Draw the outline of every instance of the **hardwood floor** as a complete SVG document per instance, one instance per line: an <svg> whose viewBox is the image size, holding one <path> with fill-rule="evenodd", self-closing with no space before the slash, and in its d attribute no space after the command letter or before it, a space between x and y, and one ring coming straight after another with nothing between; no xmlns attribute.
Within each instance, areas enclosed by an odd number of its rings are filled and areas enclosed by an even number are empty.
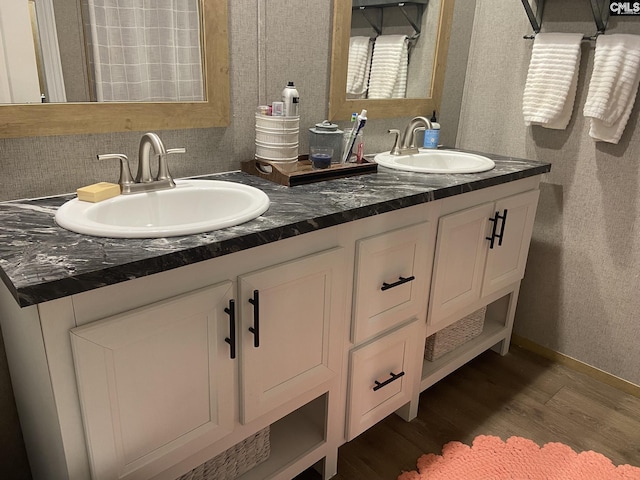
<svg viewBox="0 0 640 480"><path fill-rule="evenodd" d="M586 375L575 371L513 345L510 353L503 357L491 351L483 354L421 394L418 417L408 424L393 414L339 449L338 480L395 480L402 470L414 470L417 458L423 453L440 453L444 443L455 440L470 444L477 435L495 435L505 439L514 435L528 438L539 444L556 441L567 444L577 451L594 450L610 458L614 464L631 464L640 467L640 399L597 381ZM320 477L306 471L298 480L310 480Z"/></svg>

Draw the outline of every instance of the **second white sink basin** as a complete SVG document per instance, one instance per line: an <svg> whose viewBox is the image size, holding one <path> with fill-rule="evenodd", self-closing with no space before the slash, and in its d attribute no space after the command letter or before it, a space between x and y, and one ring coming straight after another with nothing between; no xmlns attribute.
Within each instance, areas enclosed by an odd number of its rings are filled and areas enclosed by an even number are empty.
<svg viewBox="0 0 640 480"><path fill-rule="evenodd" d="M375 161L380 165L393 169L413 172L428 173L446 173L450 174L459 173L476 173L490 170L495 167L495 163L490 159L486 157L474 154L450 150L420 149L418 154L402 155L392 155L388 152L381 153L375 156Z"/></svg>
<svg viewBox="0 0 640 480"><path fill-rule="evenodd" d="M78 233L102 237L123 238L153 238L186 235L206 232L237 225L258 217L268 209L270 203L267 195L257 188L233 182L210 180L176 180L176 187L172 189L118 196L96 203L86 202L74 199L61 206L56 213L55 220L62 227Z"/></svg>

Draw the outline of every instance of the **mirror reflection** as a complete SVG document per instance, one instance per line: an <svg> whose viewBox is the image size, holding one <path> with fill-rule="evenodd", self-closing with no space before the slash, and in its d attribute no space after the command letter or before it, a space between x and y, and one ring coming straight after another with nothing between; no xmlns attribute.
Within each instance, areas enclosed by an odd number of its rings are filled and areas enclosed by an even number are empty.
<svg viewBox="0 0 640 480"><path fill-rule="evenodd" d="M439 108L443 87L449 39L453 17L454 0L416 0L403 2L378 0L334 0L334 9L330 89L329 120L347 120L354 113L367 108L368 118L389 118L428 115ZM385 48L392 54L380 56L383 62L397 62L392 69L380 68L377 80L382 86L382 93L371 89L371 81L374 76L375 44L382 39L393 45ZM367 37L371 51L362 52L354 49L350 60L351 44L360 42L361 48L367 48L364 40L352 40L358 37ZM398 74L387 74L389 70ZM361 60L371 58L371 62ZM406 41L406 55L404 51Z"/></svg>
<svg viewBox="0 0 640 480"><path fill-rule="evenodd" d="M437 35L440 6L440 0L416 0L399 3L386 0L353 0L347 73L347 98L365 98L374 99L397 98L423 98L429 95Z"/></svg>
<svg viewBox="0 0 640 480"><path fill-rule="evenodd" d="M185 102L205 100L204 87L202 35L202 18L199 0L163 0L155 2L144 0L0 0L0 41L10 39L0 46L0 64L4 63L0 73L0 103L117 102Z"/></svg>
<svg viewBox="0 0 640 480"><path fill-rule="evenodd" d="M219 127L228 126L230 117L229 85L228 0L197 0L200 20L203 65L204 101L167 101L137 102L123 101L83 102L67 97L67 102L53 103L25 103L0 105L0 138L116 132ZM15 44L13 35L5 36L14 22L5 15L7 5L15 4L24 0L0 0L0 40L11 37L11 44ZM70 18L78 15L78 0L35 0L45 5L67 6L73 11L63 18ZM4 70L1 66L6 59L4 47L0 47L0 94L6 93L8 86L15 90L16 82L8 84L6 75L2 78ZM83 81L85 75L77 74L65 75L63 89L73 80ZM174 0L154 0L151 4L166 4ZM81 51L85 51L84 40L77 39L75 46L82 45ZM133 4L136 0L119 0L120 4ZM60 52L69 51L68 45L61 46ZM89 72L85 67L82 72Z"/></svg>

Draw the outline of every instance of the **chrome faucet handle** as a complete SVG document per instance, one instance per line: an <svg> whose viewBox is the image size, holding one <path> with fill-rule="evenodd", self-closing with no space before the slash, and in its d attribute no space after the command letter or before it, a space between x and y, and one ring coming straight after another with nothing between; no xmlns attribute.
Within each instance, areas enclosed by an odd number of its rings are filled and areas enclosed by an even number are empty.
<svg viewBox="0 0 640 480"><path fill-rule="evenodd" d="M159 163L157 179L159 181L164 180L168 180L174 186L173 179L169 171L167 159L167 156L173 154L181 154L186 153L186 148L181 147L177 148L166 149L166 153L159 156Z"/></svg>
<svg viewBox="0 0 640 480"><path fill-rule="evenodd" d="M175 148L167 149L166 152L168 154L179 154L186 153L186 148L182 147L178 147L180 148Z"/></svg>
<svg viewBox="0 0 640 480"><path fill-rule="evenodd" d="M111 160L113 159L120 160L120 174L118 183L120 184L123 193L127 186L129 186L134 183L130 169L129 161L127 156L123 154L100 154L96 156L99 161L106 160Z"/></svg>
<svg viewBox="0 0 640 480"><path fill-rule="evenodd" d="M388 132L390 134L395 134L395 139L393 147L390 151L391 155L400 155L401 153L399 145L400 135L400 131L397 129L389 129Z"/></svg>

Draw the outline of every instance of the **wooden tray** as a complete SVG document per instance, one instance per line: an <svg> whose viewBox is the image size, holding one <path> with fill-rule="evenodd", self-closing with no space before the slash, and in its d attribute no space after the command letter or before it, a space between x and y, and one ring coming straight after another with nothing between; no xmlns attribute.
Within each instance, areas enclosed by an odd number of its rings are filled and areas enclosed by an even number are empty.
<svg viewBox="0 0 640 480"><path fill-rule="evenodd" d="M252 160L241 162L241 170L245 172L276 183L286 186L294 186L318 182L326 180L377 172L377 164L366 160L362 163L331 164L330 168L318 170L312 170L311 163L308 159L302 159L297 162L294 170L290 171L284 171L287 169L276 163L270 163L257 160Z"/></svg>

